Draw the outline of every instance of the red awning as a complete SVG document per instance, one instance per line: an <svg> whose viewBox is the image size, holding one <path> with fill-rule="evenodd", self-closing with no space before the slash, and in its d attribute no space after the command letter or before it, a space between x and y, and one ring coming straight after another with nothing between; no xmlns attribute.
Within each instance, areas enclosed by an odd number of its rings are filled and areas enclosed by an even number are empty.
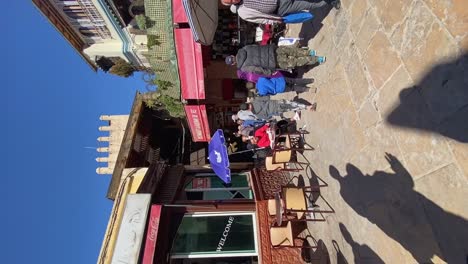
<svg viewBox="0 0 468 264"><path fill-rule="evenodd" d="M144 252L142 264L152 264L153 262L156 247L156 243L157 239L162 205L152 205L149 218L147 229L146 239Z"/></svg>
<svg viewBox="0 0 468 264"><path fill-rule="evenodd" d="M193 142L208 142L210 139L210 130L207 115L206 109L205 105L188 105L184 106L188 122L192 136Z"/></svg>
<svg viewBox="0 0 468 264"><path fill-rule="evenodd" d="M184 9L184 7L182 3L182 0L173 0L172 2L173 18L173 22L176 23L188 23L188 18Z"/></svg>
<svg viewBox="0 0 468 264"><path fill-rule="evenodd" d="M181 85L182 99L205 99L205 85L203 67L203 62L201 45L195 42L194 42L191 30L187 28L183 28L179 29L175 29L174 32L175 42Z"/></svg>

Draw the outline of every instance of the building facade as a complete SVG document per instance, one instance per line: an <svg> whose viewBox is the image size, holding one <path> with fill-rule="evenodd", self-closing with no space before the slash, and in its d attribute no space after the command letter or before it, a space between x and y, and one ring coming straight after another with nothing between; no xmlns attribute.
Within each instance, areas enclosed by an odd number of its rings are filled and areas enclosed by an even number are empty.
<svg viewBox="0 0 468 264"><path fill-rule="evenodd" d="M125 120L116 116L104 116L100 118L110 123L106 126L101 126L100 130L110 131L109 138L109 147L115 140L110 139L116 135L122 138L118 153L113 152L108 161L113 163L104 169L112 176L106 197L114 201L113 207L98 259L97 264L136 263L152 264L157 263L192 264L209 263L254 264L259 263L304 263L301 257L301 250L290 248L273 248L270 240L269 229L274 219L269 214L269 200L274 199L274 194L289 181L288 175L280 172L269 173L262 169L254 169L252 162L231 162L231 182L227 185L215 174L205 158L192 163L192 158L176 159L178 153L189 153L192 148L185 148L184 141L190 141L190 136L185 134L182 124L176 118L166 118L144 105L142 95L137 94L125 126L112 120ZM101 137L100 142L108 139ZM158 154L154 155L156 149Z"/></svg>
<svg viewBox="0 0 468 264"><path fill-rule="evenodd" d="M148 61L144 55L148 51L147 46L147 38L143 31L138 29L135 15L142 11L143 1L116 0L33 0L34 4L44 15L69 42L93 69L97 69L98 65L96 61L103 57L110 58L120 58L136 66L150 67Z"/></svg>

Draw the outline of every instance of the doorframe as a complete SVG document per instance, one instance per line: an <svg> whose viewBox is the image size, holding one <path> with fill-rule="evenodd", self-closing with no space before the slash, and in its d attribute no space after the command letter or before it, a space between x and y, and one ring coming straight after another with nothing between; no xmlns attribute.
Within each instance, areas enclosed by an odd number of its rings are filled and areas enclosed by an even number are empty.
<svg viewBox="0 0 468 264"><path fill-rule="evenodd" d="M184 217L188 216L189 217L199 217L220 216L224 216L247 215L251 215L252 219L253 232L254 240L254 252L248 253L221 253L199 254L171 254L170 257L171 259L204 258L227 257L232 257L259 256L258 243L258 233L256 212L236 211L230 211L232 212L213 213L205 212L201 212L185 213Z"/></svg>

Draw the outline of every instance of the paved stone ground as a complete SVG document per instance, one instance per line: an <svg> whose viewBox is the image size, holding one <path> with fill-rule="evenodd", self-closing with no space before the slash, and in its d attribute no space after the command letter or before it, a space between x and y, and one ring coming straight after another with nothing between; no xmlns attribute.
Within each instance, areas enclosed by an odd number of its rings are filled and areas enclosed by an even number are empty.
<svg viewBox="0 0 468 264"><path fill-rule="evenodd" d="M304 76L316 78L317 93L304 94L305 99L318 102L318 112L304 114L300 125L305 124L311 133L306 139L317 151L306 153L314 172L330 185L321 192L337 212L327 216L327 223L312 223L309 227L316 239L323 241L331 263L399 263L466 263L468 254L468 26L468 0L342 0L342 10L332 10L321 23L320 15L315 19L314 24L292 25L287 35L305 37L309 47L328 57L326 63L307 72Z"/></svg>

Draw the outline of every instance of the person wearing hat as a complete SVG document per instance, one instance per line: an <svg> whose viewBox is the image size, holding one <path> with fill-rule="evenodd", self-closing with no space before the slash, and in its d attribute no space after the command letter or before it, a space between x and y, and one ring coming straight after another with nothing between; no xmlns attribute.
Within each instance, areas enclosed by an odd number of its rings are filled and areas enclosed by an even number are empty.
<svg viewBox="0 0 468 264"><path fill-rule="evenodd" d="M320 1L316 0L221 0L222 5L231 6L230 9L233 13L237 13L243 20L253 23L262 24L268 24L283 23L283 17L287 15L301 12L305 10L310 12L315 9L330 5L337 9L341 8L341 4L340 0L324 0Z"/></svg>
<svg viewBox="0 0 468 264"><path fill-rule="evenodd" d="M287 70L291 70L299 67L323 64L326 60L326 56L316 56L315 51L293 46L279 46L272 44L268 45L247 45L238 50L237 56L231 55L225 58L226 65L236 66L239 71L246 72L250 72L267 76L275 74L278 69Z"/></svg>

